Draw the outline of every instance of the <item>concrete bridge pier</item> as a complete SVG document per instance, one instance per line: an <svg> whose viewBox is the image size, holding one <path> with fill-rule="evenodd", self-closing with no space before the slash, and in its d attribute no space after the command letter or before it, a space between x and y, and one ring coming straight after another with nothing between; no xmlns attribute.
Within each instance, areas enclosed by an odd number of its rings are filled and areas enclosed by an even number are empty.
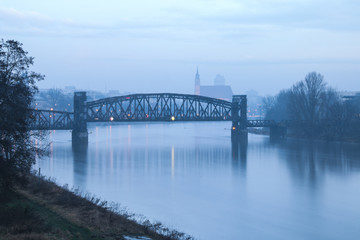
<svg viewBox="0 0 360 240"><path fill-rule="evenodd" d="M286 137L287 129L285 126L274 126L270 127L270 138L271 140L284 139Z"/></svg>
<svg viewBox="0 0 360 240"><path fill-rule="evenodd" d="M246 95L233 95L231 111L232 116L232 120L231 137L232 141L238 141L247 142L248 138L247 125L247 99Z"/></svg>
<svg viewBox="0 0 360 240"><path fill-rule="evenodd" d="M74 95L74 124L72 132L72 142L75 143L87 143L88 141L87 120L87 114L86 101L87 99L86 92L75 92Z"/></svg>
<svg viewBox="0 0 360 240"><path fill-rule="evenodd" d="M240 170L240 171L245 173L246 172L247 162L247 157L248 139L236 139L235 137L235 139L231 141L232 157L232 164L235 169Z"/></svg>

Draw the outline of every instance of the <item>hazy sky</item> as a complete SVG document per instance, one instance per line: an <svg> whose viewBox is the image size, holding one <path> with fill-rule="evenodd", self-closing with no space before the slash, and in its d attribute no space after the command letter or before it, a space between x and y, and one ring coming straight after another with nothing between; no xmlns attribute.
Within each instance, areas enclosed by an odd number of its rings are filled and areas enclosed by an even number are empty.
<svg viewBox="0 0 360 240"><path fill-rule="evenodd" d="M193 93L196 68L198 65L202 84L212 84L216 74L224 75L227 84L231 85L236 95L255 88L261 95L274 94L300 80L310 71L317 71L324 75L328 84L340 90L360 91L360 0L354 0L242 0L208 0L190 1L160 0L156 1L144 0L60 0L44 1L36 0L0 0L0 38L17 40L23 43L25 48L35 59L35 70L46 75L46 80L39 84L40 88L74 86L80 89L104 90L115 89L121 92L174 92Z"/></svg>

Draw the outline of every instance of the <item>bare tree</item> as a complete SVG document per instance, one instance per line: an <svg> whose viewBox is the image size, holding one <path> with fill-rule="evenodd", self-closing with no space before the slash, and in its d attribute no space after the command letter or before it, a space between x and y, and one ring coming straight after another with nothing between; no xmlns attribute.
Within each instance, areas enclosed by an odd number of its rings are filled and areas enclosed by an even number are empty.
<svg viewBox="0 0 360 240"><path fill-rule="evenodd" d="M312 73L307 74L304 80L297 83L291 88L289 112L292 119L303 120L311 122L313 124L319 121L322 109L324 97L326 90L326 84L322 75L315 72L310 72Z"/></svg>
<svg viewBox="0 0 360 240"><path fill-rule="evenodd" d="M72 111L73 107L72 105L73 99L73 98L72 94L65 94L62 89L54 88L48 89L50 90L40 92L40 96L45 100L46 104L43 108L51 108L55 110L66 111Z"/></svg>
<svg viewBox="0 0 360 240"><path fill-rule="evenodd" d="M295 84L288 90L281 91L273 100L269 98L265 102L268 106L266 114L266 119L281 120L292 120L299 123L291 129L295 135L305 137L313 137L331 139L338 139L343 137L347 132L354 118L356 111L354 107L342 101L335 90L327 86L322 75L315 72L311 72L306 75L304 80Z"/></svg>
<svg viewBox="0 0 360 240"><path fill-rule="evenodd" d="M61 101L64 95L62 90L60 89L54 88L50 88L46 93L47 99L51 107L56 108L56 107Z"/></svg>

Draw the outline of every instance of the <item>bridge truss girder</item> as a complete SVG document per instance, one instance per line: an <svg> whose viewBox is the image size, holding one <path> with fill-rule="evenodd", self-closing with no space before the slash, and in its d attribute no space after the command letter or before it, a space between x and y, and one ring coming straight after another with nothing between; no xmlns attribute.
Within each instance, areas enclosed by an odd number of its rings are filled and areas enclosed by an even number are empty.
<svg viewBox="0 0 360 240"><path fill-rule="evenodd" d="M161 94L136 94L103 99L90 102L87 103L88 112L87 121L91 122L104 121L126 122L133 121L169 121L173 120L178 121L222 121L231 120L231 103L223 100L194 95L180 94L163 93Z"/></svg>
<svg viewBox="0 0 360 240"><path fill-rule="evenodd" d="M54 111L46 110L33 110L30 116L29 125L29 129L32 130L69 130L73 129L73 113L71 112Z"/></svg>

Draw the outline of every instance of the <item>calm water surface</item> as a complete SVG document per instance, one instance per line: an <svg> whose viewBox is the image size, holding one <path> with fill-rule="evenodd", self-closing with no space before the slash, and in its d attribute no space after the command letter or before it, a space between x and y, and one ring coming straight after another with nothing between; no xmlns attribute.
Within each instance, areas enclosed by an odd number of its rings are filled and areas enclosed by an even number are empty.
<svg viewBox="0 0 360 240"><path fill-rule="evenodd" d="M291 140L270 143L269 137L249 134L248 144L232 144L230 137L230 122L216 122L214 123L176 123L89 125L89 143L87 147L73 147L71 143L71 132L67 131L50 132L51 148L51 156L37 161L35 168L41 168L42 174L54 177L59 185L68 184L89 192L106 200L119 203L134 213L142 214L152 220L158 220L171 227L190 234L199 239L360 239L360 145L356 144L314 142Z"/></svg>

